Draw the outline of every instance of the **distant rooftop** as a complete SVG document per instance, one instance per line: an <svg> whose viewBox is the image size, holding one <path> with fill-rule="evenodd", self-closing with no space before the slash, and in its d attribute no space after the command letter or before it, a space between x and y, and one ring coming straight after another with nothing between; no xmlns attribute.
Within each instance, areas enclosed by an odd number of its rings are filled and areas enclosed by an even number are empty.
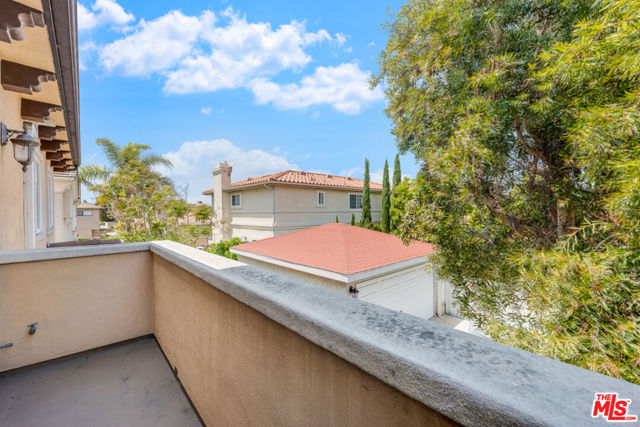
<svg viewBox="0 0 640 427"><path fill-rule="evenodd" d="M98 205L84 202L79 204L76 207L76 209L103 209L105 208Z"/></svg>
<svg viewBox="0 0 640 427"><path fill-rule="evenodd" d="M334 188L363 190L364 186L364 181L356 178L339 176L327 174L289 170L248 179L230 184L230 189L237 189L262 184L292 184ZM382 184L373 182L370 182L370 190L376 192L382 191ZM213 193L213 189L204 190L202 194L207 195Z"/></svg>
<svg viewBox="0 0 640 427"><path fill-rule="evenodd" d="M239 245L233 248L234 252L255 254L293 263L347 275L361 272L413 259L424 257L435 252L435 245L416 241L404 246L400 238L389 234L340 223L329 223L303 230Z"/></svg>

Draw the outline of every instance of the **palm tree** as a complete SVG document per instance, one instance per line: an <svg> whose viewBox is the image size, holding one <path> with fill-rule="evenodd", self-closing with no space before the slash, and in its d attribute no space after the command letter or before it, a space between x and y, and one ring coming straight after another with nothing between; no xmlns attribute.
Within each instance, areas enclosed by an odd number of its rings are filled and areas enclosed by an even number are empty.
<svg viewBox="0 0 640 427"><path fill-rule="evenodd" d="M112 175L115 170L120 169L134 162L139 162L150 167L153 166L164 166L172 169L173 165L168 159L161 156L147 151L152 148L147 145L130 142L124 146L119 145L106 138L100 138L95 141L101 148L110 165L108 166L89 165L82 167L79 171L78 176L79 182L90 187L94 185L99 181L105 181ZM162 183L173 187L172 181L167 177L161 177Z"/></svg>

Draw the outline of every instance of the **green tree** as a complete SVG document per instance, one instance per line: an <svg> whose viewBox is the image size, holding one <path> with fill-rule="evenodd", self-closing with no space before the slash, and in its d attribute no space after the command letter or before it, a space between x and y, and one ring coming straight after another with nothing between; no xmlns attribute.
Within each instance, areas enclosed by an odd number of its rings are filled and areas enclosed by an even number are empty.
<svg viewBox="0 0 640 427"><path fill-rule="evenodd" d="M212 220L213 216L213 210L210 205L204 204L199 204L193 209L194 217L198 222L203 223L208 223Z"/></svg>
<svg viewBox="0 0 640 427"><path fill-rule="evenodd" d="M369 160L365 158L364 178L363 191L362 204L362 208L361 225L366 226L372 223L371 205L370 192L370 183L369 164Z"/></svg>
<svg viewBox="0 0 640 427"><path fill-rule="evenodd" d="M383 232L387 233L391 231L390 222L390 207L391 201L390 194L389 171L388 163L385 159L384 171L383 169L382 196L381 228Z"/></svg>
<svg viewBox="0 0 640 427"><path fill-rule="evenodd" d="M356 224L355 218L355 214L353 212L352 214L350 224L350 225L355 226Z"/></svg>
<svg viewBox="0 0 640 427"><path fill-rule="evenodd" d="M229 248L245 243L237 237L235 237L228 241L222 241L216 244L211 245L207 250L207 252L226 257L232 259L236 260L238 259L237 255L231 252Z"/></svg>
<svg viewBox="0 0 640 427"><path fill-rule="evenodd" d="M150 240L161 238L168 230L164 217L171 206L175 201L175 194L170 186L164 185L162 177L148 166L136 161L133 161L114 171L104 183L92 186L91 190L99 194L96 200L99 205L106 207L117 222L116 229L123 233L122 237L128 241Z"/></svg>
<svg viewBox="0 0 640 427"><path fill-rule="evenodd" d="M396 230L402 222L404 216L407 211L407 206L412 202L415 197L411 187L411 181L406 177L402 182L394 187L391 200L390 217L392 230Z"/></svg>
<svg viewBox="0 0 640 427"><path fill-rule="evenodd" d="M336 216L335 221L337 223L339 223L339 219L337 214Z"/></svg>
<svg viewBox="0 0 640 427"><path fill-rule="evenodd" d="M397 186L401 183L402 179L401 167L400 163L399 154L396 154L394 164L393 177L393 181L392 183L394 190L396 186Z"/></svg>
<svg viewBox="0 0 640 427"><path fill-rule="evenodd" d="M182 218L186 216L188 212L188 206L187 202L181 199L176 199L168 202L168 206L166 212L168 217L175 219L176 223Z"/></svg>
<svg viewBox="0 0 640 427"><path fill-rule="evenodd" d="M109 166L89 165L80 168L78 173L79 181L83 184L90 186L94 185L99 182L107 180L114 172L127 166L133 163L139 163L150 167L157 166L163 166L169 168L173 167L172 163L167 159L159 155L149 152L150 146L142 144L136 144L131 142L124 146L120 146L106 138L100 138L96 140L96 144L102 148L103 153L109 162ZM162 179L165 184L171 185L171 181L164 177Z"/></svg>
<svg viewBox="0 0 640 427"><path fill-rule="evenodd" d="M391 210L394 210L394 199L393 195L395 195L396 189L401 183L402 181L401 165L400 164L399 154L396 154L394 163L393 178L393 184L391 206ZM400 215L396 211L396 215L395 220L392 212L390 215L390 230L395 231L399 225L399 221ZM399 207L396 207L395 210L398 211Z"/></svg>
<svg viewBox="0 0 640 427"><path fill-rule="evenodd" d="M109 167L88 165L79 171L80 181L89 186L90 190L98 194L96 200L98 204L106 208L107 214L116 221L115 229L119 237L128 242L167 239L193 245L200 232L194 228L185 228L177 221L187 214L187 203L179 199L174 189L172 181L154 169L156 166L171 167L171 162L151 152L148 145L130 143L121 147L107 139L99 139L95 142L101 147L109 163Z"/></svg>
<svg viewBox="0 0 640 427"><path fill-rule="evenodd" d="M381 70L374 82L386 81L387 108L401 152L411 151L422 164L398 232L404 237L427 240L441 247L437 257L439 274L454 284L461 311L497 340L633 382L640 382L640 284L640 211L640 165L638 100L640 96L640 33L635 26L640 7L637 0L514 2L409 1L387 27L391 36L380 60Z"/></svg>

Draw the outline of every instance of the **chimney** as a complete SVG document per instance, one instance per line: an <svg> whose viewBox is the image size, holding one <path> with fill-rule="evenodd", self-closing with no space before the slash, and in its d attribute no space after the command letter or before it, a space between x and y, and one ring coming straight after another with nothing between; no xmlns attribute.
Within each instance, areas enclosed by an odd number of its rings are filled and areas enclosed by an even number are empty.
<svg viewBox="0 0 640 427"><path fill-rule="evenodd" d="M225 161L212 170L213 178L213 198L214 224L212 232L212 238L214 243L218 243L223 240L230 240L231 236L230 217L230 198L229 194L223 191L230 188L231 180L232 165Z"/></svg>

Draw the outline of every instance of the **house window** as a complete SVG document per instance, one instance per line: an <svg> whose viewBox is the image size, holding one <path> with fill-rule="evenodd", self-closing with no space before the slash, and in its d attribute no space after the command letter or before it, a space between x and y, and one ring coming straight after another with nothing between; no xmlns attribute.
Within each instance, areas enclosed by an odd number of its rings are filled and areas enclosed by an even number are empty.
<svg viewBox="0 0 640 427"><path fill-rule="evenodd" d="M349 208L352 209L362 209L362 195L360 194L350 194L349 197Z"/></svg>
<svg viewBox="0 0 640 427"><path fill-rule="evenodd" d="M48 222L48 226L49 232L53 232L55 225L55 213L54 188L53 179L51 175L47 175L48 180L47 183L47 188L48 196L47 194Z"/></svg>
<svg viewBox="0 0 640 427"><path fill-rule="evenodd" d="M320 191L316 194L318 195L317 202L318 206L325 206L325 192Z"/></svg>
<svg viewBox="0 0 640 427"><path fill-rule="evenodd" d="M93 216L93 210L78 210L77 212L77 216Z"/></svg>
<svg viewBox="0 0 640 427"><path fill-rule="evenodd" d="M34 171L33 178L33 186L34 222L34 227L36 236L37 235L43 232L43 214L42 179L42 164L38 158L36 157L33 162L33 166Z"/></svg>
<svg viewBox="0 0 640 427"><path fill-rule="evenodd" d="M232 194L231 197L231 206L237 208L241 207L241 194Z"/></svg>

